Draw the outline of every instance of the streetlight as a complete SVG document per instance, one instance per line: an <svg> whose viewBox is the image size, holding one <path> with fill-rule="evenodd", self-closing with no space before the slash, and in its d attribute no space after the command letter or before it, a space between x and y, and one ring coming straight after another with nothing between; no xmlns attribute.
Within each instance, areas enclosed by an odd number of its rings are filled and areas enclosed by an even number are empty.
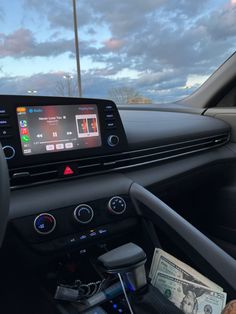
<svg viewBox="0 0 236 314"><path fill-rule="evenodd" d="M80 60L79 44L78 33L77 16L76 4L76 0L72 0L73 2L73 15L74 27L75 45L76 56L77 72L77 81L78 87L79 97L82 97L82 93L81 78Z"/></svg>
<svg viewBox="0 0 236 314"><path fill-rule="evenodd" d="M71 96L71 79L73 79L73 76L69 74L65 74L64 76L63 74L63 78L67 80L68 95L69 96Z"/></svg>
<svg viewBox="0 0 236 314"><path fill-rule="evenodd" d="M27 93L33 95L35 95L39 92L36 90L28 90Z"/></svg>

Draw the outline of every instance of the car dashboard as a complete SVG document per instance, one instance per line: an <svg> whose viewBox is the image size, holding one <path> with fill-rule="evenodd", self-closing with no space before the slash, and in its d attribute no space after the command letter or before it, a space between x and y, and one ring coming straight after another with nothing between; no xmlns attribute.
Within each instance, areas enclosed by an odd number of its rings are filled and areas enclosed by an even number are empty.
<svg viewBox="0 0 236 314"><path fill-rule="evenodd" d="M118 110L113 102L104 100L88 99L6 96L2 101L1 115L2 145L8 161L12 192L11 199L10 217L19 233L28 241L43 250L66 248L68 241L75 245L103 236L116 231L121 232L126 225L129 230L129 224L122 223L112 228L109 224L131 219L134 215L134 209L128 197L129 188L132 181L136 181L147 186L145 180L150 180L149 185L157 183L160 178L160 169L187 158L197 158L197 154L207 155L225 145L230 139L230 127L222 121L213 118L184 113L132 110ZM104 234L100 229L94 230L100 227L104 229ZM152 175L147 174L151 169Z"/></svg>
<svg viewBox="0 0 236 314"><path fill-rule="evenodd" d="M160 237L169 247L169 240L150 221L143 220L138 213L130 194L131 185L135 182L150 190L171 204L173 200L178 200L177 194L188 193L189 176L194 179L193 191L198 187L198 177L203 169L218 171L223 162L234 160L235 154L230 146L230 126L221 120L196 114L153 110L147 111L138 108L128 109L117 108L113 102L108 100L45 97L1 96L0 118L1 132L0 137L8 164L11 188L9 223L7 238L13 239L10 243L29 267L41 274L45 285L53 291L58 281L58 263L65 263L66 256L70 255L70 261L77 261L85 270L89 263L106 250L128 242L135 242L146 250L149 268L153 251L159 243ZM186 204L175 202L176 210L185 209ZM186 211L181 214L195 222L193 215ZM56 279L48 279L48 274L54 269ZM83 275L88 279L95 280L86 269ZM62 283L68 278L68 273L63 279L59 276Z"/></svg>

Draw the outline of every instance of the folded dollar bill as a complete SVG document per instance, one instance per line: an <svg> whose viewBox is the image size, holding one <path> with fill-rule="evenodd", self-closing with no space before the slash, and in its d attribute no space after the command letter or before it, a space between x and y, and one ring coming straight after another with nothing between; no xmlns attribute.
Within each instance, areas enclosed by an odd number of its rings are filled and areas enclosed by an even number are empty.
<svg viewBox="0 0 236 314"><path fill-rule="evenodd" d="M215 291L223 291L223 289L219 286L210 280L188 265L179 260L161 249L156 248L154 252L152 263L149 275L152 285L156 287L157 276L158 272L161 272L171 276L204 286L212 289Z"/></svg>
<svg viewBox="0 0 236 314"><path fill-rule="evenodd" d="M226 303L226 294L221 291L216 291L213 289L197 284L193 282L182 279L177 278L161 272L157 272L155 279L155 286L172 302L180 309L186 314L220 314L224 308Z"/></svg>

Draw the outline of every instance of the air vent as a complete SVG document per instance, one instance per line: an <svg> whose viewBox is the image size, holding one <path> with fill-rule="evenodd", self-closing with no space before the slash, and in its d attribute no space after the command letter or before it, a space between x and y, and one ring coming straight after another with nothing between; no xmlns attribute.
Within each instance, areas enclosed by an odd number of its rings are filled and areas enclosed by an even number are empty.
<svg viewBox="0 0 236 314"><path fill-rule="evenodd" d="M176 143L137 150L132 150L117 154L74 160L66 163L64 162L60 162L52 164L47 164L18 169L13 169L10 171L11 185L14 188L45 182L62 180L68 178L79 177L103 173L125 169L133 167L139 167L165 160L199 152L224 145L229 141L229 133L224 133L218 135L196 139ZM73 175L69 176L65 176L63 170L69 165L73 170Z"/></svg>

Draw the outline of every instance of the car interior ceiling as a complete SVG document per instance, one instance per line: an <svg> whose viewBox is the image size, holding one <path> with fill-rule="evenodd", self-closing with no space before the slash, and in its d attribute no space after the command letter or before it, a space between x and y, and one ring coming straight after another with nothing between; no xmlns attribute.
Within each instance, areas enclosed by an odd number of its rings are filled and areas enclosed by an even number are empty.
<svg viewBox="0 0 236 314"><path fill-rule="evenodd" d="M236 146L234 136L236 129L236 115L235 102L231 107L218 105L235 101L235 80L225 74L228 66L227 61L197 92L183 101L163 106L146 105L118 106L110 100L60 97L20 96L0 95L0 120L7 123L6 128L1 127L0 181L0 236L3 240L0 252L0 295L1 313L13 314L18 313L30 314L53 313L91 313L88 308L79 307L72 299L55 299L57 287L72 287L74 283L91 284L89 289L99 291L101 283L106 282L106 289L118 281L111 269L104 271L106 260L99 257L112 250L131 243L136 244L145 252L147 259L145 266L147 277L151 266L154 249L161 248L194 268L227 291L228 301L236 298L236 210ZM99 303L104 312L96 313L118 313L115 303L123 313L130 313L123 296L118 295ZM52 120L68 135L62 138L64 144L54 144L52 137L46 144L39 138L49 132L46 126ZM133 300L134 313L142 313L142 304L151 302L147 299L138 305ZM34 140L31 144L22 132L27 128ZM68 132L77 133L79 137L74 141ZM161 312L157 302L155 313L173 313L167 311ZM232 62L236 63L234 55L229 61L232 69ZM123 259L133 260L129 255ZM200 106L195 106L198 99ZM213 91L214 82L217 88Z"/></svg>

